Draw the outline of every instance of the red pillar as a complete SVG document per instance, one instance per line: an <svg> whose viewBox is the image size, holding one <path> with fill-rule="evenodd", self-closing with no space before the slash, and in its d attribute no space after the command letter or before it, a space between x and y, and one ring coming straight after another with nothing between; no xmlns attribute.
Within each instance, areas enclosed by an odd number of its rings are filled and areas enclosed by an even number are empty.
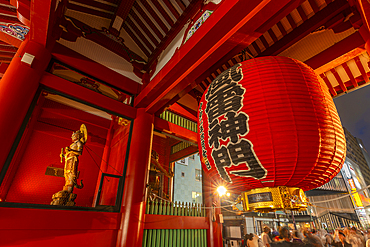
<svg viewBox="0 0 370 247"><path fill-rule="evenodd" d="M132 136L126 173L123 198L121 227L118 236L117 246L123 247L142 246L143 232L144 228L145 204L146 206L145 199L146 186L148 177L150 161L152 145L154 116L145 112L145 109L141 108L137 110L137 116L134 121Z"/></svg>
<svg viewBox="0 0 370 247"><path fill-rule="evenodd" d="M51 58L51 54L44 46L32 41L24 40L12 60L6 72L0 82L0 135L2 140L0 147L0 171L3 167L6 159L10 151L14 141L23 121L38 88L40 79ZM31 66L28 63L20 62L25 52L34 56L34 59Z"/></svg>
<svg viewBox="0 0 370 247"><path fill-rule="evenodd" d="M223 247L222 232L222 223L220 223L220 216L221 212L220 203L220 198L216 190L216 186L213 184L211 179L208 175L203 172L203 184L204 198L205 204L207 208L211 208L213 204L216 207L212 210L213 209L207 209L207 216L210 223L210 227L207 231L207 247Z"/></svg>

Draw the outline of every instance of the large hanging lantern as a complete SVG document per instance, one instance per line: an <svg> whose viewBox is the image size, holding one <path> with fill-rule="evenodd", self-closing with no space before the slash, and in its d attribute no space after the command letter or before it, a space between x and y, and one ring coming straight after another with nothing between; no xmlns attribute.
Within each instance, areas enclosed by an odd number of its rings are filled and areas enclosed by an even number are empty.
<svg viewBox="0 0 370 247"><path fill-rule="evenodd" d="M198 114L198 140L201 158L206 173L220 184L222 182L227 188L235 193L242 193L246 210L257 210L304 209L306 200L303 192L320 186L331 180L340 170L345 158L345 136L335 106L324 82L318 78L312 69L299 61L285 57L262 57L242 62L221 73L210 85L205 92L200 102Z"/></svg>

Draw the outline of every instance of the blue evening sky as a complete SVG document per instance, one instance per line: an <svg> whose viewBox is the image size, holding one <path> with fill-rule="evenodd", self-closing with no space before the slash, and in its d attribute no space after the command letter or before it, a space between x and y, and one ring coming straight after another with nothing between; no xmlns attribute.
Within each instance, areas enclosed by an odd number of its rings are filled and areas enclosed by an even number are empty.
<svg viewBox="0 0 370 247"><path fill-rule="evenodd" d="M370 152L370 85L361 88L334 99L334 102L336 106L343 125L346 129L350 131L353 136L360 138L363 142L367 151Z"/></svg>

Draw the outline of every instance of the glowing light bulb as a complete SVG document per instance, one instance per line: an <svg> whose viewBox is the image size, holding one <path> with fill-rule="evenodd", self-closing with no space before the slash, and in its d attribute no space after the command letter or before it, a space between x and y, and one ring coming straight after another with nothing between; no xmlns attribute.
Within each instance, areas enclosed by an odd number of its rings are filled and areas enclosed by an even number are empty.
<svg viewBox="0 0 370 247"><path fill-rule="evenodd" d="M217 189L217 191L221 197L222 196L225 195L227 190L224 186L219 186Z"/></svg>

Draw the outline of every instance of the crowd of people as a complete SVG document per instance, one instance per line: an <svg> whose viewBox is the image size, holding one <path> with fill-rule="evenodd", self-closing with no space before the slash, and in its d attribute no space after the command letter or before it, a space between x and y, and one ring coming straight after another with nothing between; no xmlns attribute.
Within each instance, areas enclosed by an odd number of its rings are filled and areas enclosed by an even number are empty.
<svg viewBox="0 0 370 247"><path fill-rule="evenodd" d="M354 228L356 227L349 228L337 229L333 232L322 229L318 230L314 229L308 229L292 230L287 227L280 227L279 232L274 229L272 231L269 227L265 226L260 237L253 233L246 234L242 243L242 247L302 247L300 246L309 247L370 247L370 230L366 231L359 229Z"/></svg>

